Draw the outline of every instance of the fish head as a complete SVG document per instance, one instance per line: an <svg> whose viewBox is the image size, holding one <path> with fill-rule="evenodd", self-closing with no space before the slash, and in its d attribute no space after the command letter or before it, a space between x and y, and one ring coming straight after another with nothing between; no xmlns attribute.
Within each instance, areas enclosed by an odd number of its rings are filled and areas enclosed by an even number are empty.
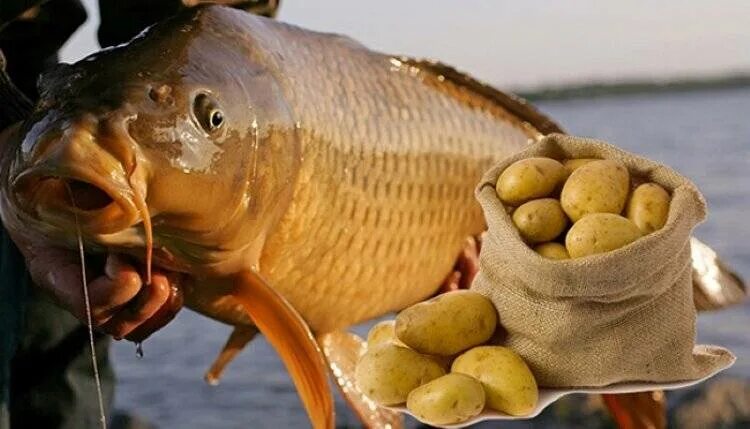
<svg viewBox="0 0 750 429"><path fill-rule="evenodd" d="M155 262L171 270L219 274L257 263L266 234L289 203L301 156L295 123L265 55L239 30L233 16L218 8L200 8L179 15L148 30L125 45L105 49L74 64L58 66L40 79L40 101L21 129L5 174L3 216L20 227L37 230L53 242L74 246L79 228L88 249L123 252L144 258L152 236Z"/></svg>

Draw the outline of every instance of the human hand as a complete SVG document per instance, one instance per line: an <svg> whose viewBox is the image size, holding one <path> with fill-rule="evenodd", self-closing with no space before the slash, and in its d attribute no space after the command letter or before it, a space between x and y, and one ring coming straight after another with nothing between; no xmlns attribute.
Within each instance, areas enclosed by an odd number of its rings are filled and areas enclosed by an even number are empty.
<svg viewBox="0 0 750 429"><path fill-rule="evenodd" d="M108 254L102 267L87 266L88 289L93 327L118 339L124 338L137 342L143 340L172 320L182 306L183 300L180 289L181 275L153 270L151 284L146 284L138 270L122 255ZM78 253L69 249L53 247L40 237L9 231L12 238L24 256L32 279L38 287L48 293L58 305L70 312L84 324L88 324L81 274L81 265Z"/></svg>

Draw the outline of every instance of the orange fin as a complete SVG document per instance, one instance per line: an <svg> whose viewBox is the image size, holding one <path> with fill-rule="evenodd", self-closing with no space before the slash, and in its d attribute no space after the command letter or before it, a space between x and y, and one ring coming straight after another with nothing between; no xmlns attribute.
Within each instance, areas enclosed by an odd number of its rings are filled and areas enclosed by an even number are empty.
<svg viewBox="0 0 750 429"><path fill-rule="evenodd" d="M741 303L746 299L747 295L746 287L742 279L721 261L716 253L708 246L693 237L691 241L691 247L693 267L694 303L698 311L714 310Z"/></svg>
<svg viewBox="0 0 750 429"><path fill-rule="evenodd" d="M320 348L306 323L288 302L274 290L255 272L246 271L239 274L235 280L232 294L243 306L255 324L278 353L290 374L314 428L333 428L335 423L333 397L328 385L326 363Z"/></svg>
<svg viewBox="0 0 750 429"><path fill-rule="evenodd" d="M645 392L622 394L606 394L602 395L603 400L620 429L638 429L642 428L655 429L661 429L666 428L667 423L666 414L666 399L663 391L655 391L651 392Z"/></svg>
<svg viewBox="0 0 750 429"><path fill-rule="evenodd" d="M356 386L354 376L356 364L361 355L366 352L366 343L358 336L348 332L339 331L326 334L318 337L318 341L328 362L332 374L343 396L365 427L373 429L400 429L404 427L402 416L398 413L379 406L360 391Z"/></svg>
<svg viewBox="0 0 750 429"><path fill-rule="evenodd" d="M205 381L211 385L217 385L225 368L256 335L258 331L257 327L253 326L236 326L230 335L221 351L204 376Z"/></svg>

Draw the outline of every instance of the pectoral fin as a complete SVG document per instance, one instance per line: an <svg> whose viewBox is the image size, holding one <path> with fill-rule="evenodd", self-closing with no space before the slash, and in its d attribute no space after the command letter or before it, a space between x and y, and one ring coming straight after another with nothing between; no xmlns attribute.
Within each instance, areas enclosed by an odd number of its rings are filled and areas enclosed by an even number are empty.
<svg viewBox="0 0 750 429"><path fill-rule="evenodd" d="M622 394L606 394L602 395L603 400L620 429L635 429L642 428L661 429L666 428L667 421L666 414L666 400L663 391L654 391L652 392L645 392Z"/></svg>
<svg viewBox="0 0 750 429"><path fill-rule="evenodd" d="M226 367L239 353L256 335L258 331L257 327L253 326L237 326L233 330L219 354L203 377L209 385L217 385L223 372Z"/></svg>
<svg viewBox="0 0 750 429"><path fill-rule="evenodd" d="M323 354L309 328L302 318L286 300L274 290L255 272L246 271L241 273L234 279L233 296L241 303L254 323L275 349L284 363L297 389L314 428L333 428L335 420L332 394L328 386L327 367Z"/></svg>
<svg viewBox="0 0 750 429"><path fill-rule="evenodd" d="M317 339L328 362L332 374L343 396L358 416L364 427L373 429L382 428L396 429L403 428L403 419L399 413L381 407L366 396L357 388L354 377L356 364L361 355L366 352L366 343L356 335L351 333L338 331L322 335Z"/></svg>

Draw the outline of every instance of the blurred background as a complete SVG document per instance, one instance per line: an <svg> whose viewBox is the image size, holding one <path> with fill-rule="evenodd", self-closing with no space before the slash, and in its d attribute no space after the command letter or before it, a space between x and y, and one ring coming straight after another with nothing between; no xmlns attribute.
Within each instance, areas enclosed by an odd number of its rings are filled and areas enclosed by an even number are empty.
<svg viewBox="0 0 750 429"><path fill-rule="evenodd" d="M440 59L502 89L522 93L571 133L600 138L670 165L694 180L703 191L711 208L708 221L698 228L696 235L714 247L746 279L750 278L750 229L746 215L750 208L750 3L744 0L599 2L592 0L557 2L532 0L516 1L379 0L375 1L283 0L278 19L312 29L346 34L379 51ZM202 375L229 334L229 328L185 310L175 321L144 343L145 357L137 359L133 343L115 343L114 355L118 379L116 407L142 416L162 428L308 427L309 423L285 369L264 339L256 339L229 368L220 386L211 387L202 382ZM748 304L699 316L699 341L727 346L737 354L738 362L721 377L697 388L668 395L671 420L674 427L746 427L750 422L750 308ZM612 425L594 398L576 397L558 403L535 421L491 427L608 427ZM95 36L98 20L96 1L84 0L90 17L62 50L62 61L72 62L98 49ZM338 425L356 427L358 422L337 398ZM355 329L363 335L368 326Z"/></svg>

